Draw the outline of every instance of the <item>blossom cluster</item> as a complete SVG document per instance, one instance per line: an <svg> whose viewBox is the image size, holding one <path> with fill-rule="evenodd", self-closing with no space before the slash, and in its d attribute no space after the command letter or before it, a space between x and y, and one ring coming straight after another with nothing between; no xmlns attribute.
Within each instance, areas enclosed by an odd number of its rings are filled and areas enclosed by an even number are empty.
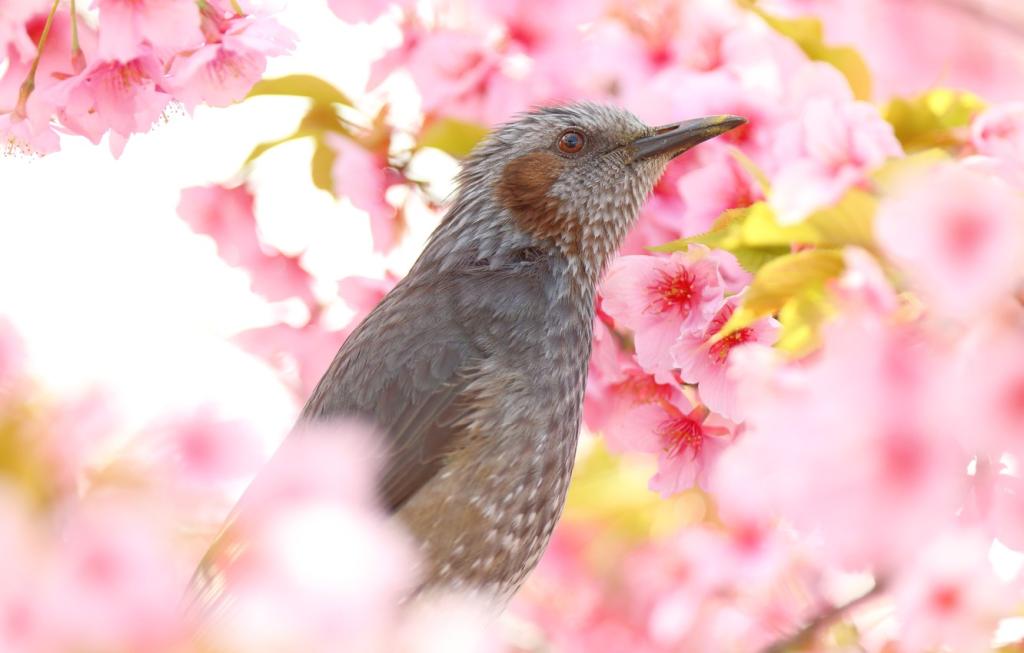
<svg viewBox="0 0 1024 653"><path fill-rule="evenodd" d="M80 650L176 652L213 650L228 651L457 651L477 653L500 650L489 630L489 618L468 600L455 596L414 604L400 602L416 584L416 550L380 509L374 496L372 436L358 425L340 424L290 441L276 451L272 473L246 491L244 501L257 507L230 527L246 534L246 548L223 569L216 592L192 575L207 546L227 515L229 487L247 479L267 463L266 444L253 423L224 414L218 406L198 406L191 412L153 415L139 427L129 426L112 399L99 389L78 397L56 397L30 375L30 362L19 335L6 319L0 319L0 523L4 538L0 600L0 650L31 653Z"/></svg>
<svg viewBox="0 0 1024 653"><path fill-rule="evenodd" d="M66 9L59 0L12 0L0 8L0 64L6 64L0 77L0 149L44 154L59 150L59 132L82 135L96 143L107 133L112 153L120 154L131 134L148 131L175 103L191 111L200 103L223 107L243 98L265 70L267 57L288 52L295 37L258 5L236 0L147 0L140 2L97 0L94 12L81 12L73 0Z"/></svg>

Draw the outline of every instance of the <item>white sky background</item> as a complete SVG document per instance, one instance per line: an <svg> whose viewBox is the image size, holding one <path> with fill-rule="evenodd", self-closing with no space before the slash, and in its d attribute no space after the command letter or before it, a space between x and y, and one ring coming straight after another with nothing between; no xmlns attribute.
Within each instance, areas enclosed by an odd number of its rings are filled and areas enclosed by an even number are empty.
<svg viewBox="0 0 1024 653"><path fill-rule="evenodd" d="M80 137L63 137L61 151L38 160L0 156L0 312L10 316L28 340L33 365L39 376L60 392L76 391L97 382L111 386L126 413L140 419L169 405L188 406L207 398L226 405L227 413L249 417L279 435L292 424L294 405L268 368L226 344L222 337L268 320L265 304L247 291L247 276L222 264L209 239L196 237L175 214L181 188L231 180L255 143L290 134L307 106L305 99L259 98L228 108L199 108L193 116L177 115L148 134L133 136L120 160L113 159L105 142L97 146ZM309 173L310 142L298 141L273 150L258 163L252 178L257 195L257 217L268 241L291 254L309 246L307 265L326 281L352 274L381 275L385 261L372 255L367 217L312 186ZM346 26L318 2L291 2L279 19L299 36L295 53L270 60L268 78L299 71L319 75L355 97L363 92L370 59L397 35L384 26ZM402 257L416 250L429 225L421 225Z"/></svg>

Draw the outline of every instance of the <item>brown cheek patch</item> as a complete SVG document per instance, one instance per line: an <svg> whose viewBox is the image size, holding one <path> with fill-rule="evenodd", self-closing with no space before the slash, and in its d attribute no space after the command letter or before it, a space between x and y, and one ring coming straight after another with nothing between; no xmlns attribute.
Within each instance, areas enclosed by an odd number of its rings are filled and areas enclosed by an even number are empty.
<svg viewBox="0 0 1024 653"><path fill-rule="evenodd" d="M563 172L567 161L553 153L539 150L514 159L507 164L497 185L497 198L510 212L520 228L540 239L560 239L564 242L575 243L575 222L561 212L559 200L549 195L549 190Z"/></svg>

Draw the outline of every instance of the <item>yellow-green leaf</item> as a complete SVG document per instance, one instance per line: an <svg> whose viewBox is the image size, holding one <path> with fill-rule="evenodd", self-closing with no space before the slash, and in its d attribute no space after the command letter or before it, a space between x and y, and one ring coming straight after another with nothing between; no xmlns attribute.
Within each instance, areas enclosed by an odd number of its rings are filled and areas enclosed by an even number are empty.
<svg viewBox="0 0 1024 653"><path fill-rule="evenodd" d="M890 159L871 174L871 180L877 192L884 194L890 193L908 180L926 173L936 165L951 159L950 155L943 149L933 148L915 153L905 157Z"/></svg>
<svg viewBox="0 0 1024 653"><path fill-rule="evenodd" d="M312 180L315 186L330 193L336 197L335 189L332 172L334 163L337 156L337 152L325 142L324 138L317 138L316 145L311 160L311 172Z"/></svg>
<svg viewBox="0 0 1024 653"><path fill-rule="evenodd" d="M767 176L762 169L737 147L730 146L728 150L730 154L746 172L752 176L764 196L770 195L770 184Z"/></svg>
<svg viewBox="0 0 1024 653"><path fill-rule="evenodd" d="M775 347L795 357L802 356L814 350L819 344L819 332L821 324L834 313L834 307L823 287L809 288L786 301L777 313L781 327Z"/></svg>
<svg viewBox="0 0 1024 653"><path fill-rule="evenodd" d="M620 536L645 539L654 535L674 533L686 525L701 521L705 517L708 507L700 490L695 488L666 500L648 488L649 480L655 471L654 458L641 455L610 454L601 438L585 441L586 449L578 460L568 492L564 516L567 521L596 523Z"/></svg>
<svg viewBox="0 0 1024 653"><path fill-rule="evenodd" d="M346 134L348 133L332 106L319 103L314 103L304 116L295 132L282 138L257 144L250 153L242 165L247 165L270 149L290 141L311 136L321 139L325 133L330 132Z"/></svg>
<svg viewBox="0 0 1024 653"><path fill-rule="evenodd" d="M909 153L936 147L944 148L957 146L963 142L965 128L984 107L984 103L979 97L968 92L948 89L935 89L913 98L896 98L890 101L883 111L884 118L892 124L896 136Z"/></svg>
<svg viewBox="0 0 1024 653"><path fill-rule="evenodd" d="M769 262L760 269L744 295L740 305L711 341L715 342L767 315L777 312L791 299L802 294L820 292L827 280L837 277L842 272L844 265L841 252L829 249L814 249L788 254Z"/></svg>
<svg viewBox="0 0 1024 653"><path fill-rule="evenodd" d="M422 134L419 141L419 147L432 147L443 151L457 158L467 155L473 148L487 133L487 129L477 124L450 118L444 118L434 122L427 127Z"/></svg>
<svg viewBox="0 0 1024 653"><path fill-rule="evenodd" d="M818 245L837 247L851 245L858 246L871 251L875 250L873 231L873 224L877 206L877 199L868 192L856 188L849 191L833 206L820 209L811 214L803 223L814 235L813 241Z"/></svg>
<svg viewBox="0 0 1024 653"><path fill-rule="evenodd" d="M871 81L870 70L858 52L850 47L835 47L825 44L821 21L811 17L784 18L772 15L756 6L753 2L745 2L747 6L761 17L768 25L781 34L793 40L810 59L827 63L839 70L846 78L856 98L862 100L869 100L871 96Z"/></svg>
<svg viewBox="0 0 1024 653"><path fill-rule="evenodd" d="M351 106L352 102L345 94L328 82L316 76L305 74L294 74L278 78L262 80L256 83L250 91L248 97L264 95L282 95L306 97L317 103L326 104L342 104Z"/></svg>
<svg viewBox="0 0 1024 653"><path fill-rule="evenodd" d="M763 247L757 248L740 247L729 250L736 258L741 267L750 273L755 274L765 265L771 261L790 252L791 247Z"/></svg>

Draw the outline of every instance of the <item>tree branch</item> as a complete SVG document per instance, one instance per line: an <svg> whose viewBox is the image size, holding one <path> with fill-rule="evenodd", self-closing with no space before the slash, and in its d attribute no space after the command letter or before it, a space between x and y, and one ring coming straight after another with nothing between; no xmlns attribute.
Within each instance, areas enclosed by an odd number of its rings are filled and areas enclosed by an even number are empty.
<svg viewBox="0 0 1024 653"><path fill-rule="evenodd" d="M822 629L828 626L853 609L874 598L886 589L885 579L879 578L871 589L862 595L838 606L829 606L815 616L797 632L792 635L777 641L761 651L763 653L783 653L808 643L814 639Z"/></svg>

